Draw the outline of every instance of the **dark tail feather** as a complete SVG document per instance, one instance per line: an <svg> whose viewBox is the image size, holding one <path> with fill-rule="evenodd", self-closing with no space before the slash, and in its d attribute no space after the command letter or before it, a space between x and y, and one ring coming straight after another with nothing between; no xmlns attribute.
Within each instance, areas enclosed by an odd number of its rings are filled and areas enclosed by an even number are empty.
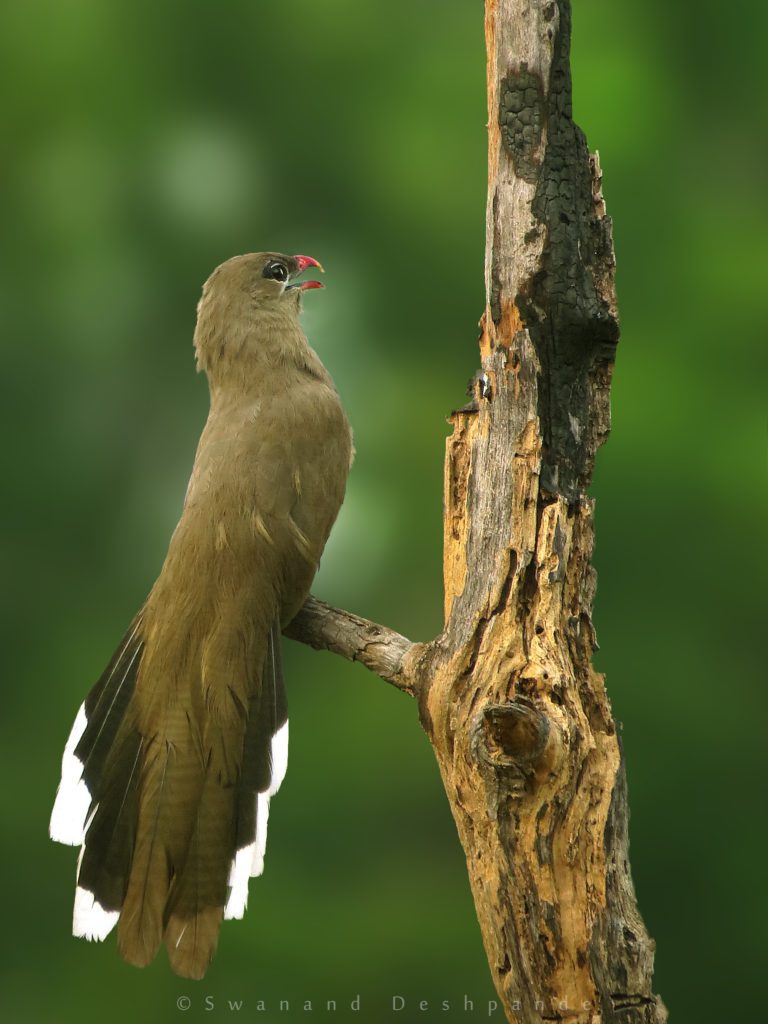
<svg viewBox="0 0 768 1024"><path fill-rule="evenodd" d="M87 725L75 751L76 756L84 763L83 777L87 785L95 792L134 692L143 649L143 640L141 636L142 612L138 613L103 675L90 692L84 704Z"/></svg>
<svg viewBox="0 0 768 1024"><path fill-rule="evenodd" d="M246 709L232 690L228 716L213 715L204 707L177 710L165 717L164 728L168 740L167 783L159 783L159 768L149 773L155 781L142 789L136 849L118 932L121 955L130 962L142 966L154 957L164 935L172 966L178 974L193 978L202 977L215 951L226 899L227 881L234 842L235 795L246 725Z"/></svg>
<svg viewBox="0 0 768 1024"><path fill-rule="evenodd" d="M284 775L287 758L287 707L280 660L279 627L275 626L270 634L261 685L251 698L243 737L241 767L236 787L226 786L209 763L186 859L172 890L168 905L165 939L172 968L181 976L201 978L215 952L222 918L243 917L247 900L249 878L262 872L265 847L269 798L276 791Z"/></svg>
<svg viewBox="0 0 768 1024"><path fill-rule="evenodd" d="M176 752L167 739L156 736L149 741L143 760L135 840L128 883L123 902L118 930L118 945L123 959L136 966L146 966L154 959L162 939L164 910L172 877L172 858L169 844L174 833L174 823L171 819L173 808L169 799Z"/></svg>
<svg viewBox="0 0 768 1024"><path fill-rule="evenodd" d="M246 910L249 878L261 875L264 865L270 797L278 791L286 772L288 751L288 723L286 694L282 673L279 624L275 623L270 632L260 693L252 698L244 746L243 767L238 785L235 847L229 883L230 889L224 918L241 918Z"/></svg>
<svg viewBox="0 0 768 1024"><path fill-rule="evenodd" d="M122 741L116 744L98 791L98 807L87 830L78 868L76 907L85 899L87 907L97 905L109 913L119 912L123 904L129 876L135 839L138 805L140 766L143 743L137 731L128 731ZM73 929L75 936L98 937L88 933L89 928L93 930L88 915L76 912ZM81 895L81 891L91 895L92 901Z"/></svg>
<svg viewBox="0 0 768 1024"><path fill-rule="evenodd" d="M79 711L67 742L62 762L62 775L50 822L50 838L68 845L81 845L84 839L86 821L91 805L98 803L100 784L106 763L134 691L143 647L140 612L134 620L106 669L89 694Z"/></svg>
<svg viewBox="0 0 768 1024"><path fill-rule="evenodd" d="M174 883L166 909L164 937L172 969L181 976L196 979L203 977L216 950L227 895L227 879L231 857L233 824L233 794L231 786L224 786L210 766L207 770L185 861Z"/></svg>
<svg viewBox="0 0 768 1024"><path fill-rule="evenodd" d="M62 763L62 777L51 817L50 834L54 840L81 847L73 920L73 933L77 936L98 940L105 938L116 922L127 882L136 812L137 770L140 736L125 718L134 690L143 648L140 611L106 669L80 708L66 747Z"/></svg>

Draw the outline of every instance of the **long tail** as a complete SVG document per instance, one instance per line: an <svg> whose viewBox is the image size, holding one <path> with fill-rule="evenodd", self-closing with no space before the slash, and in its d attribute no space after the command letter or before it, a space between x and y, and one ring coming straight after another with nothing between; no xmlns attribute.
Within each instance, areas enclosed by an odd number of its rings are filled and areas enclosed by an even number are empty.
<svg viewBox="0 0 768 1024"><path fill-rule="evenodd" d="M284 777L287 765L288 725L277 625L269 632L263 669L247 708L234 698L241 726L225 734L199 701L193 707L169 706L156 730L142 729L136 706L136 679L145 652L140 612L107 668L78 713L62 760L62 776L51 819L50 833L53 840L81 847L73 922L74 935L102 941L119 921L119 949L125 959L141 967L151 962L164 938L173 970L185 977L201 978L215 952L222 919L244 916L250 879L263 871L269 802Z"/></svg>

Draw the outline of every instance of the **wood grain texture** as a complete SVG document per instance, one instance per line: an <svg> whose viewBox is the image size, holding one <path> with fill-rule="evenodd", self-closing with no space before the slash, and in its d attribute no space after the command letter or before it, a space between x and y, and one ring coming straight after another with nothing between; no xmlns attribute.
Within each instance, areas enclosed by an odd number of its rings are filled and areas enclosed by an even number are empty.
<svg viewBox="0 0 768 1024"><path fill-rule="evenodd" d="M488 55L489 168L485 270L487 301L481 324L480 361L470 404L452 414L453 434L447 439L444 484L444 632L428 645L415 645L383 628L316 604L292 627L293 635L361 662L417 698L422 725L431 740L466 858L468 873L492 975L509 1022L569 1021L578 1024L664 1024L668 1012L652 990L653 945L638 911L628 861L628 805L622 750L602 677L591 665L596 642L591 616L596 581L592 565L593 503L587 494L596 454L610 430L610 384L618 333L611 226L603 201L599 163L571 116L569 0L486 0L485 20Z"/></svg>
<svg viewBox="0 0 768 1024"><path fill-rule="evenodd" d="M349 660L360 663L386 681L407 693L413 694L417 676L414 667L425 645L414 644L396 632L357 615L335 608L311 596L284 632L286 636L304 643L318 650L328 650Z"/></svg>

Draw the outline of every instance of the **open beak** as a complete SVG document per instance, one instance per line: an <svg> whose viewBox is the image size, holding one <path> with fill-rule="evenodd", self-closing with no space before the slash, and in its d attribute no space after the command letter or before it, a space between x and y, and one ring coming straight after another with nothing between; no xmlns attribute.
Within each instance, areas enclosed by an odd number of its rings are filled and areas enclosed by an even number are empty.
<svg viewBox="0 0 768 1024"><path fill-rule="evenodd" d="M310 267L317 268L320 272L324 272L321 264L316 260L311 257L300 255L295 255L294 258L298 266L298 274L302 273ZM320 282L315 280L306 280L308 281L298 282L287 287L302 291L311 289L322 288L325 286Z"/></svg>

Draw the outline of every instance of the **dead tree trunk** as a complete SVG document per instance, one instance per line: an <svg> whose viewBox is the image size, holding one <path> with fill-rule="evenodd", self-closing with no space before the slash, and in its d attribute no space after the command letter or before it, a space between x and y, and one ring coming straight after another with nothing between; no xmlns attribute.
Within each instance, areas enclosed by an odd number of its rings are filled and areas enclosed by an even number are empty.
<svg viewBox="0 0 768 1024"><path fill-rule="evenodd" d="M485 271L487 299L480 335L481 364L468 406L454 413L445 464L444 551L445 628L430 644L414 644L386 629L310 599L287 634L360 662L417 698L421 721L433 746L461 841L492 975L509 1020L521 1024L550 1020L660 1024L668 1018L662 1001L652 993L653 944L638 913L628 862L627 801L622 752L601 676L592 669L593 503L587 496L596 451L609 431L609 389L618 333L611 226L602 201L600 167L571 116L570 0L486 0L489 125L489 177Z"/></svg>

